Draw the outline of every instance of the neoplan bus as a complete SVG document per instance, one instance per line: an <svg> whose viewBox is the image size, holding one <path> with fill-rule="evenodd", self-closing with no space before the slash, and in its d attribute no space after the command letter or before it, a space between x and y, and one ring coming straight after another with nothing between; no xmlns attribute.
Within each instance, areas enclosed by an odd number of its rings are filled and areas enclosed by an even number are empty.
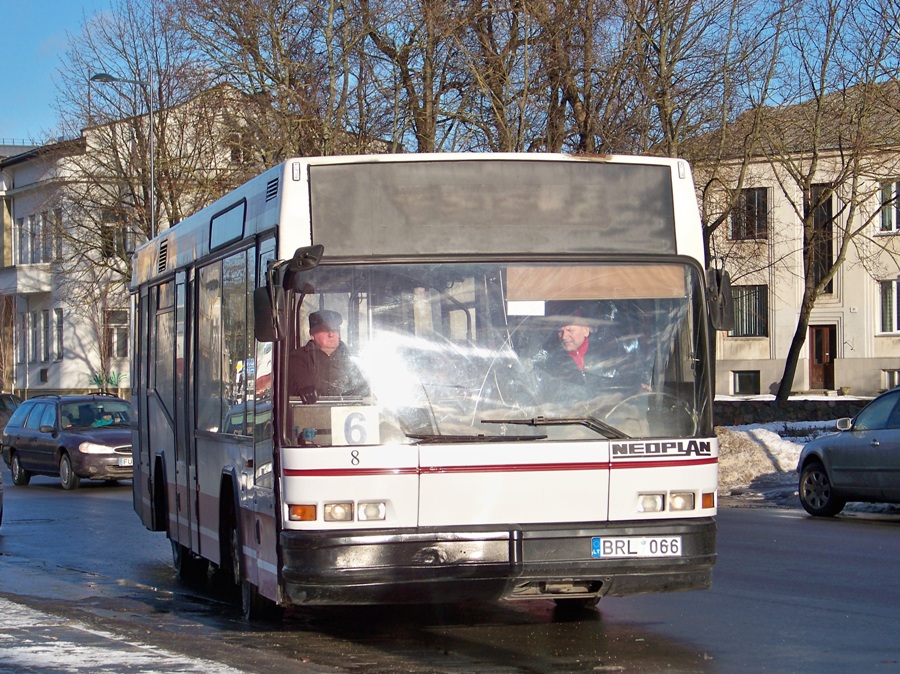
<svg viewBox="0 0 900 674"><path fill-rule="evenodd" d="M134 446L134 507L148 528L167 532L178 571L185 578L215 568L228 583L240 588L248 618L291 604L410 603L470 599L553 599L566 606L594 604L603 596L709 587L715 559L718 447L712 424L711 330L727 328L730 304L727 276L704 267L701 229L689 165L682 160L509 153L291 158L139 247L134 256L134 334L133 399L139 419ZM351 394L300 396L291 356L310 341L310 313L337 312L340 338L364 384ZM562 327L573 324L590 331L582 371L561 345Z"/></svg>

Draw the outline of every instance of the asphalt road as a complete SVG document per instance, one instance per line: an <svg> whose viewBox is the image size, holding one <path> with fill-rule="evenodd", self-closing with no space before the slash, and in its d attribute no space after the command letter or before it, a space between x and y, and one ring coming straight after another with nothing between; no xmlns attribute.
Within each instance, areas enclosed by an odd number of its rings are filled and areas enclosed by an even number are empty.
<svg viewBox="0 0 900 674"><path fill-rule="evenodd" d="M247 625L230 597L220 595L211 581L188 587L175 578L166 537L145 530L132 510L130 484L112 487L88 483L76 492L65 492L50 478L35 478L29 487L14 487L4 466L5 510L0 533L0 672L354 672L656 672L900 672L900 650L892 627L900 601L900 516L854 513L831 520L814 520L798 509L722 507L719 518L719 557L712 590L602 600L599 610L568 616L557 613L552 602L495 603L398 608L295 609L281 625Z"/></svg>

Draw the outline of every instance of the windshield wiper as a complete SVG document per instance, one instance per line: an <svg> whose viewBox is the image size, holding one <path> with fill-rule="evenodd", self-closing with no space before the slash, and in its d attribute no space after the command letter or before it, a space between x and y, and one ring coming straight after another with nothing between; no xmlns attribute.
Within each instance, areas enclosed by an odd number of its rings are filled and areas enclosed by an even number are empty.
<svg viewBox="0 0 900 674"><path fill-rule="evenodd" d="M482 434L464 435L419 434L406 433L406 437L417 440L422 444L437 443L459 443L482 442L510 442L540 440L547 439L546 435L511 436L499 435L486 435Z"/></svg>
<svg viewBox="0 0 900 674"><path fill-rule="evenodd" d="M609 439L626 439L631 437L618 429L592 416L563 418L539 416L531 419L480 419L481 423L487 423L537 426L553 426L576 425L584 426Z"/></svg>

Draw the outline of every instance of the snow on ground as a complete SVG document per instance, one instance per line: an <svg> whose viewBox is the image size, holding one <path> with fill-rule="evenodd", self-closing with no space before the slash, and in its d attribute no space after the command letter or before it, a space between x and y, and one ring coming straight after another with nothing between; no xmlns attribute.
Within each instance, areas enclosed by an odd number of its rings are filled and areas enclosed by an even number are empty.
<svg viewBox="0 0 900 674"><path fill-rule="evenodd" d="M824 422L780 422L716 428L719 444L719 496L727 503L745 504L764 503L800 507L797 491L798 476L796 470L799 454L806 442L825 433L835 431L835 420ZM772 394L746 397L717 396L717 400L774 400ZM803 399L829 399L825 396L806 395Z"/></svg>
<svg viewBox="0 0 900 674"><path fill-rule="evenodd" d="M744 426L720 427L716 428L719 441L719 492L722 497L737 497L754 501L773 501L779 504L800 506L796 494L798 476L796 472L797 461L804 444L813 438L835 429L835 421L821 422L753 424Z"/></svg>
<svg viewBox="0 0 900 674"><path fill-rule="evenodd" d="M796 508L802 508L797 495L798 477L796 469L800 453L806 442L827 433L836 432L835 420L819 422L780 422L716 428L719 444L719 496L721 504L736 506L773 505ZM845 510L900 514L900 507L891 505L850 503ZM771 400L775 396L755 396L754 400ZM818 399L814 396L804 396L805 399Z"/></svg>

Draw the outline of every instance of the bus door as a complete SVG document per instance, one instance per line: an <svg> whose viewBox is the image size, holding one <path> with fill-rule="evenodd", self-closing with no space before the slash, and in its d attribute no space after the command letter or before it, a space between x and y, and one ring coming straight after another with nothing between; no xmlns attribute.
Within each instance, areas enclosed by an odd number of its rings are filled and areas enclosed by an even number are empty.
<svg viewBox="0 0 900 674"><path fill-rule="evenodd" d="M147 412L146 394L147 374L142 364L149 362L145 350L147 346L146 334L148 329L147 320L149 313L149 296L146 292L140 295L134 295L134 300L131 379L133 392L132 403L138 423L133 431L132 447L133 461L133 494L134 508L147 528L153 530L165 530L166 522L153 522L152 489L148 428L144 418Z"/></svg>
<svg viewBox="0 0 900 674"><path fill-rule="evenodd" d="M191 323L190 289L191 283L186 272L178 272L176 276L175 299L175 353L176 357L175 386L175 477L177 520L177 541L187 547L199 552L199 525L196 521L196 471L195 450L191 432L192 418L188 405L193 398L189 389L191 381L190 343Z"/></svg>

